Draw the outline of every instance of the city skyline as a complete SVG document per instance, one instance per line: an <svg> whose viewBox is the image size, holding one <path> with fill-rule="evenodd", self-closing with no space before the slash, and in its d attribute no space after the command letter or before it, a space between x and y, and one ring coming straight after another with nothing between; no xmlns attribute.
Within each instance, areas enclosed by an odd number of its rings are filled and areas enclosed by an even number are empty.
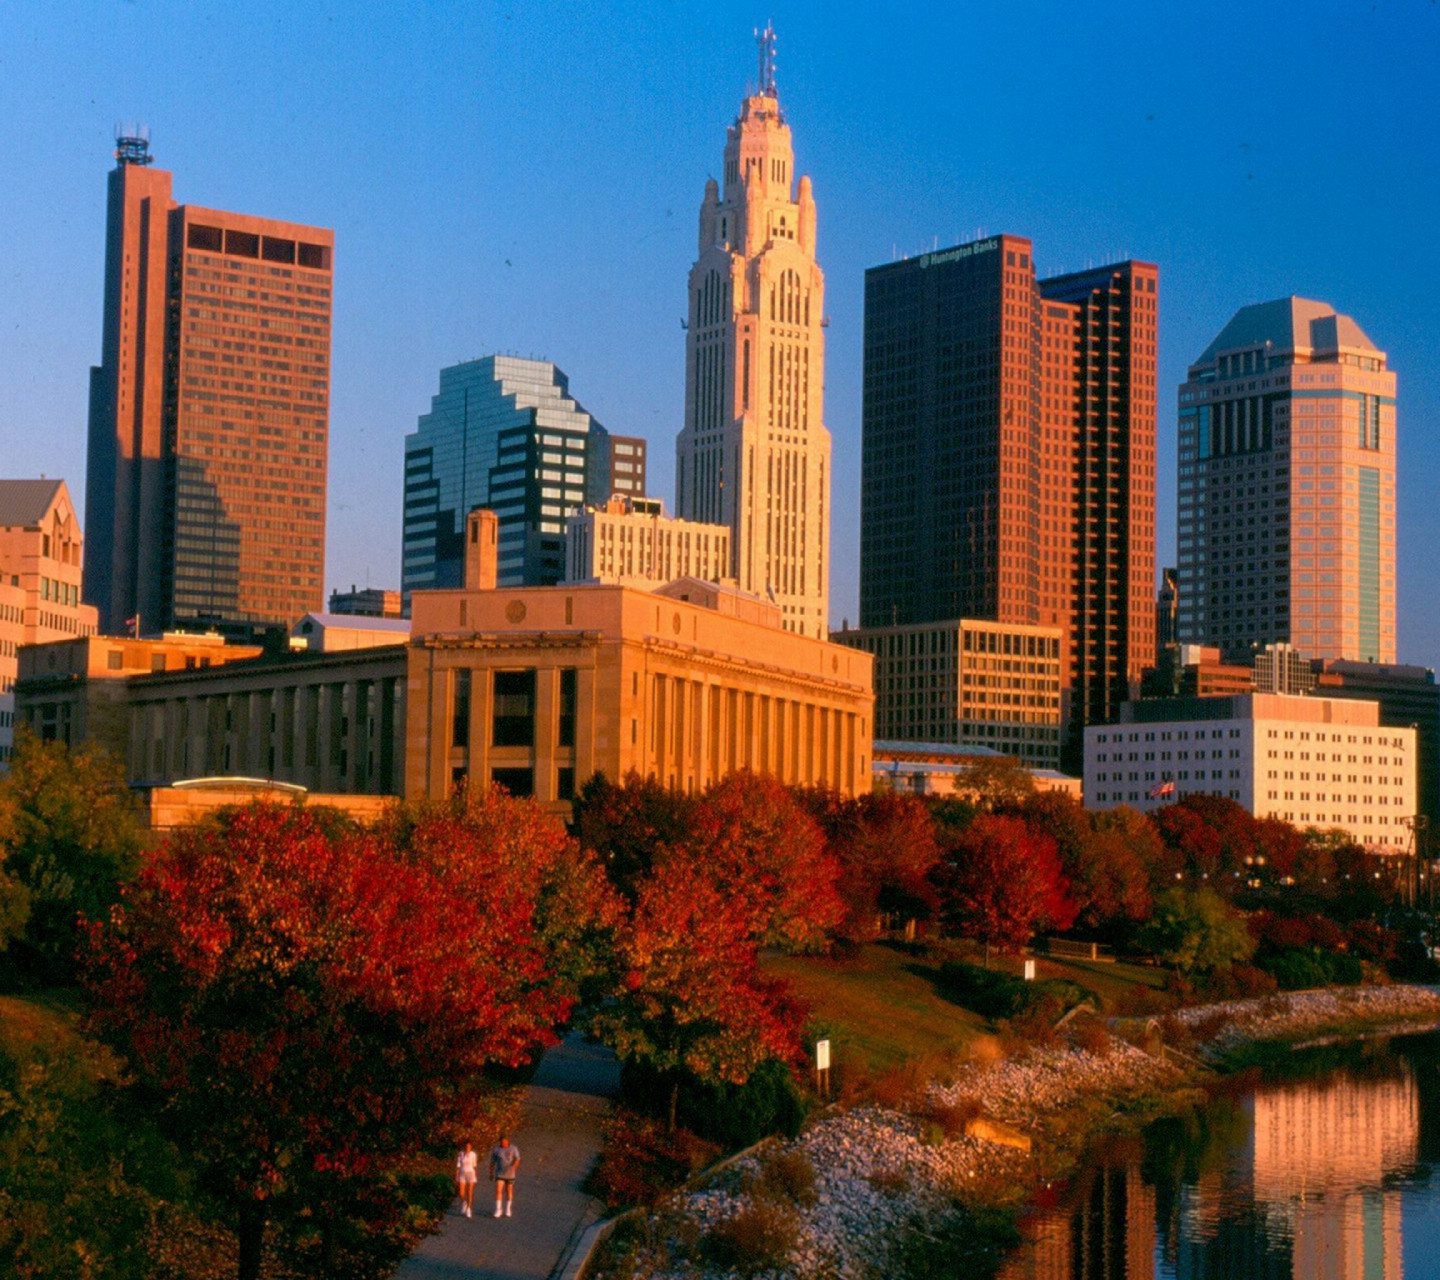
<svg viewBox="0 0 1440 1280"><path fill-rule="evenodd" d="M403 442L440 366L500 349L543 355L562 366L610 430L646 436L652 449L652 494L674 500L667 448L684 416L684 275L693 254L694 187L715 164L714 136L755 74L750 31L767 16L730 5L702 14L430 7L399 29L367 30L338 11L301 14L257 4L217 20L163 5L17 12L13 63L0 97L16 126L21 198L5 224L15 250L3 316L11 340L0 358L0 420L13 474L60 476L82 493L85 372L96 356L103 255L103 183L115 120L138 114L150 125L157 161L215 204L334 227L338 244L329 548L325 585L397 585ZM1399 660L1440 666L1440 605L1425 551L1440 521L1424 498L1440 467L1423 440L1440 407L1440 377L1426 348L1439 317L1424 210L1436 194L1436 144L1423 133L1438 91L1423 69L1440 37L1434 6L1396 5L1361 16L1335 5L1296 32L1279 7L1252 9L1222 61L1201 45L1202 19L1157 21L1137 5L1078 15L1044 5L1027 14L915 12L876 40L871 23L802 6L776 12L780 91L823 213L817 255L829 284L826 409L836 460L830 622L857 617L861 292L865 267L1005 228L1035 239L1047 276L1127 253L1157 262L1167 283L1160 313L1158 564L1174 562L1176 393L1188 362L1238 307L1294 293L1321 298L1355 318L1400 371ZM1052 69L1127 50L1105 92L1077 96ZM1325 129L1300 130L1307 105L1324 109ZM1332 58L1344 48L1348 75L1334 77ZM1023 39L1023 56L994 57Z"/></svg>

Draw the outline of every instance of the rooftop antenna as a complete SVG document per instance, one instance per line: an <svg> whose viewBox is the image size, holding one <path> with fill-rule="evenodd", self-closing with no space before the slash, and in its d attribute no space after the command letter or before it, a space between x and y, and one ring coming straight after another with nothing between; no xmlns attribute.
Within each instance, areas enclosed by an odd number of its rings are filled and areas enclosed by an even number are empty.
<svg viewBox="0 0 1440 1280"><path fill-rule="evenodd" d="M754 33L758 50L759 83L758 92L759 96L778 97L775 81L775 58L776 39L772 21L767 21L767 27L762 31L756 29Z"/></svg>
<svg viewBox="0 0 1440 1280"><path fill-rule="evenodd" d="M152 158L149 153L149 133L148 126L134 123L116 124L114 133L116 145L115 158L120 166L134 165L145 166L152 163Z"/></svg>

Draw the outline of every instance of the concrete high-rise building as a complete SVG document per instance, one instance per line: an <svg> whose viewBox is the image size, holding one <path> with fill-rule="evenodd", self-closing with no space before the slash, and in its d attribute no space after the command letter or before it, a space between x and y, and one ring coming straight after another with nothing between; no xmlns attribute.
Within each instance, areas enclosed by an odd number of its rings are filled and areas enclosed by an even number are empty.
<svg viewBox="0 0 1440 1280"><path fill-rule="evenodd" d="M407 603L413 590L462 586L465 518L475 507L489 507L500 517L498 573L501 585L554 585L564 576L565 520L572 511L608 500L612 483L623 482L627 492L644 492L644 444L629 437L613 437L570 395L568 377L551 362L495 354L442 369L438 394L405 442L404 516L402 586Z"/></svg>
<svg viewBox="0 0 1440 1280"><path fill-rule="evenodd" d="M866 274L860 606L862 628L973 618L1062 628L1066 711L1065 766L1079 769L1081 726L1111 720L1155 657L1155 373L1158 272L1153 265L1129 261L1047 280L1037 279L1030 240L1006 234L874 268Z"/></svg>
<svg viewBox="0 0 1440 1280"><path fill-rule="evenodd" d="M1033 767L1053 769L1059 765L1062 697L1062 636L1059 628L958 618L952 621L836 631L831 641L868 652L874 658L875 732L877 741L959 745L1006 753Z"/></svg>
<svg viewBox="0 0 1440 1280"><path fill-rule="evenodd" d="M703 524L666 517L660 499L614 496L600 507L587 507L570 515L566 529L566 583L620 583L652 590L684 576L715 583L730 581L730 530L724 525Z"/></svg>
<svg viewBox="0 0 1440 1280"><path fill-rule="evenodd" d="M80 602L84 539L65 483L57 479L0 480L0 773L6 769L13 750L15 715L15 684L19 675L19 647L92 635L97 627L96 609Z"/></svg>
<svg viewBox="0 0 1440 1280"><path fill-rule="evenodd" d="M1312 655L1384 663L1395 662L1395 548L1396 378L1381 353L1352 319L1321 302L1294 297L1243 307L1192 365L1179 394L1178 562L1180 638L1240 654L1269 643L1287 642Z"/></svg>
<svg viewBox="0 0 1440 1280"><path fill-rule="evenodd" d="M198 622L287 623L323 604L333 233L327 229L174 203L169 172L152 167L146 139L121 136L109 180L102 364L91 373L86 508L89 538L83 597L98 608L103 630L161 629Z"/></svg>
<svg viewBox="0 0 1440 1280"><path fill-rule="evenodd" d="M677 508L680 518L730 526L733 575L742 590L772 598L781 608L785 628L818 639L827 636L832 442L823 421L824 341L824 279L816 260L816 209L808 176L795 181L791 132L781 110L774 78L773 31L762 34L758 91L745 98L724 149L723 188L708 180L700 211L698 256L690 272L686 351L685 420L677 441Z"/></svg>

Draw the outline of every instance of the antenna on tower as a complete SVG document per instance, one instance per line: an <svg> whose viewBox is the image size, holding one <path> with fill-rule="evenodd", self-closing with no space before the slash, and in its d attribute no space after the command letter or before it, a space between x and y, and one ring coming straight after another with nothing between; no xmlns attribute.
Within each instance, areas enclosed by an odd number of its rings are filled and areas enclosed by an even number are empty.
<svg viewBox="0 0 1440 1280"><path fill-rule="evenodd" d="M115 125L115 139L116 143L115 158L119 165L149 165L152 161L149 151L149 131L147 126L133 123Z"/></svg>
<svg viewBox="0 0 1440 1280"><path fill-rule="evenodd" d="M776 39L772 21L767 21L767 27L762 31L755 29L754 34L757 42L758 52L759 75L758 92L759 96L778 97L775 81L775 55Z"/></svg>

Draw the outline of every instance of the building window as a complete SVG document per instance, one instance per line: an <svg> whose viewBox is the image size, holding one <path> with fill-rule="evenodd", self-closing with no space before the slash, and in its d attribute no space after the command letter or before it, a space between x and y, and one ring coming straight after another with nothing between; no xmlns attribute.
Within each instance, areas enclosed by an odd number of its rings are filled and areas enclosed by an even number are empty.
<svg viewBox="0 0 1440 1280"><path fill-rule="evenodd" d="M573 800L575 796L575 771L573 767L564 766L557 769L557 798L561 800Z"/></svg>
<svg viewBox="0 0 1440 1280"><path fill-rule="evenodd" d="M472 673L467 667L453 671L452 721L451 746L456 747L469 747L469 735Z"/></svg>
<svg viewBox="0 0 1440 1280"><path fill-rule="evenodd" d="M572 668L565 668L560 671L558 741L560 747L573 747L575 743L578 672Z"/></svg>
<svg viewBox="0 0 1440 1280"><path fill-rule="evenodd" d="M522 798L534 796L533 769L529 768L513 767L515 768L496 768L491 771L492 783L502 787L513 796ZM571 788L573 794L573 770L572 772Z"/></svg>
<svg viewBox="0 0 1440 1280"><path fill-rule="evenodd" d="M534 740L535 670L521 671L496 671L494 678L494 705L492 746L533 746ZM524 791L511 793L529 795L533 791L533 784Z"/></svg>

